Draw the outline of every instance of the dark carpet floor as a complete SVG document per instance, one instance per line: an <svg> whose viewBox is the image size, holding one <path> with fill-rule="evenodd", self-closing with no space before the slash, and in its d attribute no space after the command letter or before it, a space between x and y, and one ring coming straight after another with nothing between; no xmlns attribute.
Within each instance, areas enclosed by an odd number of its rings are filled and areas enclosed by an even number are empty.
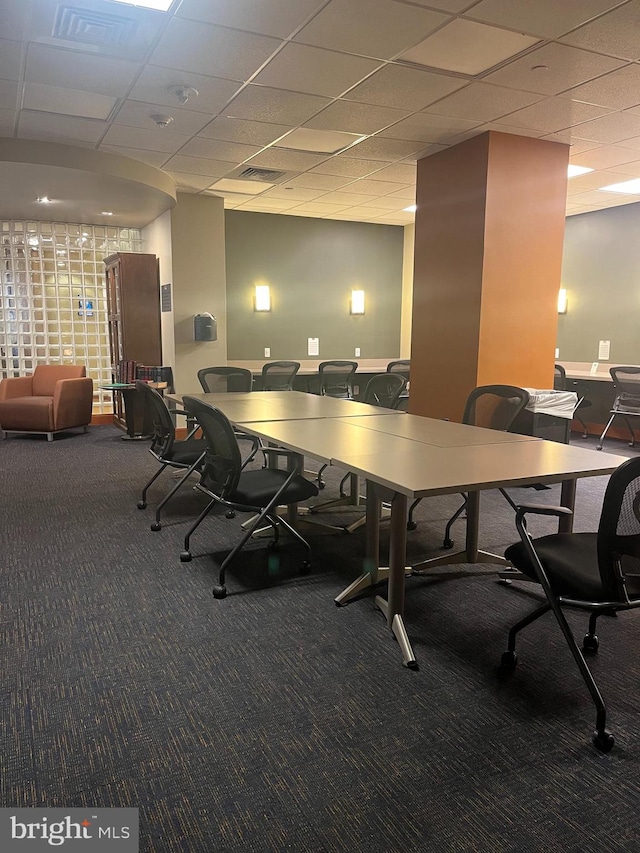
<svg viewBox="0 0 640 853"><path fill-rule="evenodd" d="M2 482L2 743L1 806L124 806L140 808L141 851L203 853L245 852L468 853L637 851L640 792L639 619L634 613L599 620L600 651L591 664L608 704L617 747L604 757L589 744L595 716L590 699L556 625L549 614L521 635L518 669L506 680L497 671L508 628L538 600L535 585L497 583L494 567L455 567L408 581L406 624L421 670L402 668L399 651L370 595L337 609L332 598L362 571L364 528L349 536L312 531L313 569L306 577L297 573L302 550L288 540L276 559L267 559L264 540L254 540L228 576L229 597L217 602L210 595L218 557L236 541L239 522L214 513L192 538L193 562L179 563L183 534L205 499L188 487L167 507L161 532L150 532L154 504L173 480L166 473L153 488L146 512L135 509L141 487L157 465L142 444L122 441L114 427L92 427L88 435L62 435L51 444L38 437L12 437L0 443ZM410 560L437 554L445 521L459 501L453 496L421 502L418 529L409 535ZM516 538L513 514L499 493L482 496L481 545L499 553ZM575 529L593 529L598 519L605 478L579 482ZM515 499L558 502L559 486L546 491L512 490ZM340 472L328 471L324 499L336 494ZM571 614L578 636L585 632L586 616ZM610 452L630 452L622 442L610 441ZM456 536L463 541L464 521L457 522Z"/></svg>

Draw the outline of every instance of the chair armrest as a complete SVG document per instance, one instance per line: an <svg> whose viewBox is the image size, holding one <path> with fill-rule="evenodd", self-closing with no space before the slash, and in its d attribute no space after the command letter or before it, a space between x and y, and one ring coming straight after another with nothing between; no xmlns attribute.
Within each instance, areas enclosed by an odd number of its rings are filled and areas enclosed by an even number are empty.
<svg viewBox="0 0 640 853"><path fill-rule="evenodd" d="M91 420L93 396L93 381L90 377L63 379L56 381L53 398L53 418L56 429L89 424Z"/></svg>
<svg viewBox="0 0 640 853"><path fill-rule="evenodd" d="M523 517L528 513L540 515L553 516L559 517L562 516L569 516L573 515L573 511L566 507L549 505L527 504L520 504L517 508L517 512L518 516Z"/></svg>
<svg viewBox="0 0 640 853"><path fill-rule="evenodd" d="M23 377L5 378L0 383L0 401L25 396L32 396L32 376Z"/></svg>

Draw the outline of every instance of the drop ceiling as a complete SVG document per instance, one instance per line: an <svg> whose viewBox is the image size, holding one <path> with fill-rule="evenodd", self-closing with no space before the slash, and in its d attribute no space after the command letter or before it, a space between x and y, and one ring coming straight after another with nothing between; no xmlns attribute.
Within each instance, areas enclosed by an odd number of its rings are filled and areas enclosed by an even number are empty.
<svg viewBox="0 0 640 853"><path fill-rule="evenodd" d="M570 144L570 163L593 170L568 180L567 211L569 215L640 201L640 193L603 192L600 188L640 177L640 0L295 0L174 0L167 13L111 0L0 0L0 136L14 139L48 141L120 155L162 170L174 179L179 192L222 195L226 208L403 225L412 221L417 160L490 129ZM134 186L94 179L95 205L67 169L22 169L20 177L10 163L0 164L0 181L12 191L0 208L0 216L45 218L34 205L36 195L60 199L67 221L100 221L108 202L116 220L142 225L158 212L141 197L136 211Z"/></svg>

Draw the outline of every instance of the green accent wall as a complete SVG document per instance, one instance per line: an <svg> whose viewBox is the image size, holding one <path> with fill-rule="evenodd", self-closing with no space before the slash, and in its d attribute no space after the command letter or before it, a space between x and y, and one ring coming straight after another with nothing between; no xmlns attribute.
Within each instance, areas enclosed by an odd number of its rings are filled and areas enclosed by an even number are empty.
<svg viewBox="0 0 640 853"><path fill-rule="evenodd" d="M640 305L640 204L636 203L568 217L566 222L562 279L562 285L568 290L568 309L566 315L559 315L557 343L560 361L589 362L598 361L598 347L600 339L611 341L609 363L640 364L640 335L639 331Z"/></svg>
<svg viewBox="0 0 640 853"><path fill-rule="evenodd" d="M360 347L360 358L399 358L403 259L403 227L236 211L225 212L227 297L227 353L229 361L264 359L264 348L271 348L270 359L307 359L307 338L320 338L319 359L354 359L355 348ZM268 313L254 312L255 284L270 285L272 310ZM365 290L365 313L362 317L349 315L351 289Z"/></svg>

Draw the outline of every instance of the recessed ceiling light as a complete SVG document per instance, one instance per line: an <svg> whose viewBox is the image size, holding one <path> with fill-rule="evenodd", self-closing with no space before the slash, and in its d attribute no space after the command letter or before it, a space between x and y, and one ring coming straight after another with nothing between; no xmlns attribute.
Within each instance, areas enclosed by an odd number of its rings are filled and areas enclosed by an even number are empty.
<svg viewBox="0 0 640 853"><path fill-rule="evenodd" d="M403 211L408 212L416 212L417 208L417 205L411 205L403 209Z"/></svg>
<svg viewBox="0 0 640 853"><path fill-rule="evenodd" d="M113 212L109 211L101 211L101 215L106 216L112 216L113 214Z"/></svg>
<svg viewBox="0 0 640 853"><path fill-rule="evenodd" d="M162 11L167 11L175 0L114 0L112 1L125 5L129 5L147 8Z"/></svg>
<svg viewBox="0 0 640 853"><path fill-rule="evenodd" d="M590 172L595 170L592 168L586 167L570 164L568 167L568 178L570 178Z"/></svg>
<svg viewBox="0 0 640 853"><path fill-rule="evenodd" d="M613 184L599 188L600 191L634 194L640 194L640 178Z"/></svg>
<svg viewBox="0 0 640 853"><path fill-rule="evenodd" d="M51 200L46 196L41 196L36 199L36 202L42 204L50 204Z"/></svg>

